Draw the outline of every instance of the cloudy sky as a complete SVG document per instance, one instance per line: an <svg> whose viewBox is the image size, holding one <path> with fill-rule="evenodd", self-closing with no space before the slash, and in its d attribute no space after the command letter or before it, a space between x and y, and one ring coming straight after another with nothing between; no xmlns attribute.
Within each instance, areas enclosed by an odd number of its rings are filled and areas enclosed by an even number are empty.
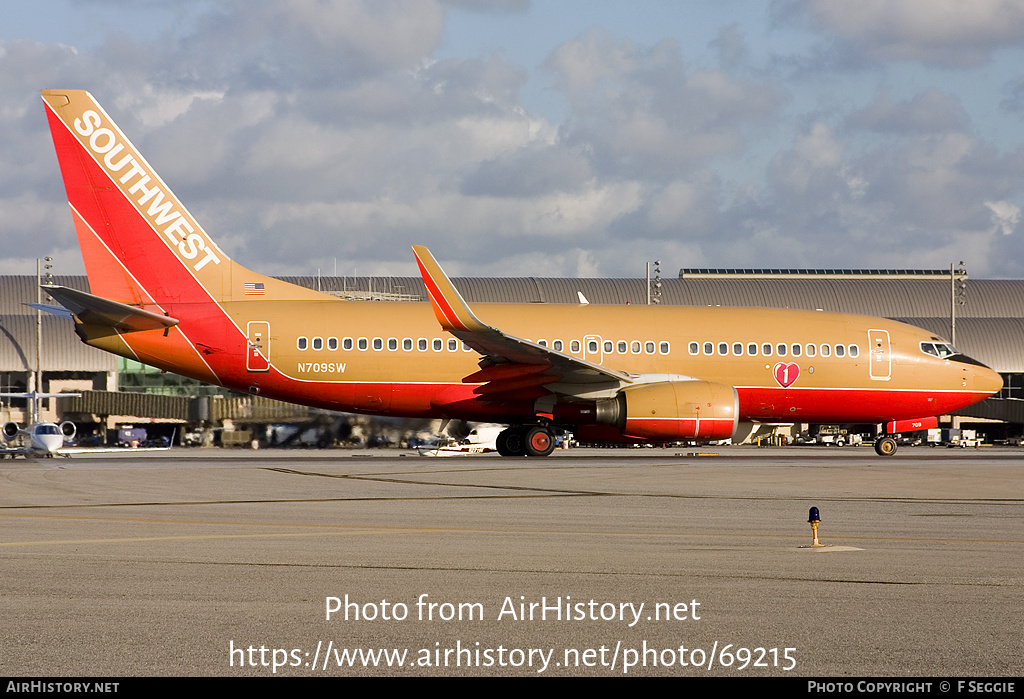
<svg viewBox="0 0 1024 699"><path fill-rule="evenodd" d="M1024 1L1004 0L283 0L38 0L5 5L0 41L0 274L33 273L35 257L54 255L60 273L83 272L39 93L42 88L88 88L221 247L242 264L274 274L382 274L415 275L410 244L427 244L451 274L479 276L642 276L645 262L659 257L669 275L684 267L942 267L963 259L974 277L1024 277Z"/></svg>

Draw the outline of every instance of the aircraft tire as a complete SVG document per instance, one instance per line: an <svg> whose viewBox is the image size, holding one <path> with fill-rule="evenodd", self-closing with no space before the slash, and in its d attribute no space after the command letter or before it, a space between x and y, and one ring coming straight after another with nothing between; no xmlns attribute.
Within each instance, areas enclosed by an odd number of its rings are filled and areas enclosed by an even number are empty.
<svg viewBox="0 0 1024 699"><path fill-rule="evenodd" d="M548 427L536 426L527 430L524 442L525 452L528 456L541 457L547 456L551 454L555 447L555 440Z"/></svg>
<svg viewBox="0 0 1024 699"><path fill-rule="evenodd" d="M526 455L526 444L522 428L513 426L501 432L496 439L496 446L500 455L513 457Z"/></svg>
<svg viewBox="0 0 1024 699"><path fill-rule="evenodd" d="M507 430L504 430L499 433L495 440L496 449L501 457L510 456L506 444Z"/></svg>
<svg viewBox="0 0 1024 699"><path fill-rule="evenodd" d="M885 436L876 440L874 446L876 453L880 456L886 457L894 455L898 448L898 446L894 438L890 436Z"/></svg>

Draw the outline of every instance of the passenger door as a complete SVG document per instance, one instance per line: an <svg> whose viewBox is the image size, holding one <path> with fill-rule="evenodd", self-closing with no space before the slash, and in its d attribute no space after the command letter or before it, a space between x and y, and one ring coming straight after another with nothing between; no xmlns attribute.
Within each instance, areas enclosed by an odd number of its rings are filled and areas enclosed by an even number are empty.
<svg viewBox="0 0 1024 699"><path fill-rule="evenodd" d="M891 362L890 339L888 331L877 329L869 329L868 333L869 341L869 375L872 380L881 380L886 381L891 378Z"/></svg>
<svg viewBox="0 0 1024 699"><path fill-rule="evenodd" d="M270 363L270 345L269 322L263 321L250 321L247 325L248 346L246 363L248 372L268 372Z"/></svg>

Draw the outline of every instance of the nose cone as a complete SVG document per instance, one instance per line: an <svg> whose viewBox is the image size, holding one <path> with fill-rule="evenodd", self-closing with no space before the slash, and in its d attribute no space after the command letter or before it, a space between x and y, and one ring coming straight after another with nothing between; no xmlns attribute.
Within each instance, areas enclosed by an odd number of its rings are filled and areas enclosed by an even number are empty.
<svg viewBox="0 0 1024 699"><path fill-rule="evenodd" d="M974 375L974 390L987 393L990 396L999 392L1003 386L1003 381L1000 375L986 366L980 364L976 369Z"/></svg>
<svg viewBox="0 0 1024 699"><path fill-rule="evenodd" d="M56 454L63 445L63 438L59 435L48 435L40 436L40 440L48 453L52 454Z"/></svg>
<svg viewBox="0 0 1024 699"><path fill-rule="evenodd" d="M60 435L44 434L35 433L31 437L31 445L34 450L51 454L56 454L63 444L63 440Z"/></svg>
<svg viewBox="0 0 1024 699"><path fill-rule="evenodd" d="M977 394L987 394L983 397L979 396L974 402L982 400L1000 391L1004 383L1000 375L979 361L966 355L955 355L949 359L955 367L960 365L962 386Z"/></svg>

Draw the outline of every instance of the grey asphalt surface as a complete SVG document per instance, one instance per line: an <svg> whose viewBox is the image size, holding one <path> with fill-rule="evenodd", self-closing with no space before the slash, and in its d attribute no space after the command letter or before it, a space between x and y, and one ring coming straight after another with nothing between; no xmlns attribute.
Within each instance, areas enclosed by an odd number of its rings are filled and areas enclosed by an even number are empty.
<svg viewBox="0 0 1024 699"><path fill-rule="evenodd" d="M1024 665L1024 449L903 449L893 459L876 458L871 449L719 447L716 456L687 456L692 450L576 450L539 460L485 456L430 459L388 451L263 451L181 450L145 455L97 455L68 460L0 461L0 674L19 676L501 675L850 676L1021 676ZM798 548L812 541L806 514L812 505L821 510L820 550ZM378 649L406 651L402 667L357 655ZM328 598L338 598L341 609L327 619Z"/></svg>

